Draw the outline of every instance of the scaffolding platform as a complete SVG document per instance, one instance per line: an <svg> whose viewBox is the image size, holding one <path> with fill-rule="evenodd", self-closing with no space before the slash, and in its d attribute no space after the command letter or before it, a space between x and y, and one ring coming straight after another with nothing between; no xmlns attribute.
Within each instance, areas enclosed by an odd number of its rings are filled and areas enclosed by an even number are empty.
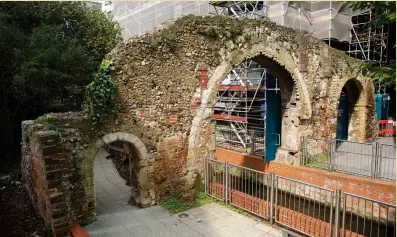
<svg viewBox="0 0 397 237"><path fill-rule="evenodd" d="M262 90L262 91L266 88L263 86L231 86L226 86L220 85L222 86L219 86L218 90L223 91L227 90L232 91L253 91Z"/></svg>
<svg viewBox="0 0 397 237"><path fill-rule="evenodd" d="M213 120L214 119L221 120L231 121L242 122L247 122L247 118L238 116L225 115L219 114L216 114L212 115Z"/></svg>

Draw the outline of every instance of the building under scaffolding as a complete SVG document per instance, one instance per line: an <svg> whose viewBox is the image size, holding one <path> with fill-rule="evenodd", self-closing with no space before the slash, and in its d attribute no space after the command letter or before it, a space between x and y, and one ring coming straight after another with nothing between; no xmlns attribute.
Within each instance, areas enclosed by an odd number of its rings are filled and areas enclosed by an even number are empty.
<svg viewBox="0 0 397 237"><path fill-rule="evenodd" d="M330 1L217 1L183 2L162 1L113 2L111 5L109 1L103 3L103 8L108 9L105 11L111 11L116 20L120 23L123 29L122 35L125 40L129 38L151 30L157 26L168 20L177 18L187 14L200 15L217 14L235 17L260 18L265 18L279 25L290 27L297 30L310 32L314 36L327 42L331 46L345 51L351 56L367 61L374 61L382 63L387 59L387 54L385 50L388 38L388 34L387 29L382 28L374 29L369 23L372 18L372 13L370 9L362 11L357 11L353 12L344 2Z"/></svg>

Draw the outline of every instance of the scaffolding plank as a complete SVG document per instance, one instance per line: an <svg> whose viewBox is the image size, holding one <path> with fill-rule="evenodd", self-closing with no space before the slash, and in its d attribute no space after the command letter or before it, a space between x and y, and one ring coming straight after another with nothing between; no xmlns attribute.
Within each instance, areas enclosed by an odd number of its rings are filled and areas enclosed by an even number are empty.
<svg viewBox="0 0 397 237"><path fill-rule="evenodd" d="M216 119L220 119L224 120L237 121L246 122L247 120L247 118L238 116L225 115L219 114L215 114L211 116L213 117L211 118Z"/></svg>
<svg viewBox="0 0 397 237"><path fill-rule="evenodd" d="M242 91L256 91L258 88L258 86L227 86L221 85L220 87L219 85L219 90L223 91L225 90ZM264 90L264 86L259 86L259 90Z"/></svg>

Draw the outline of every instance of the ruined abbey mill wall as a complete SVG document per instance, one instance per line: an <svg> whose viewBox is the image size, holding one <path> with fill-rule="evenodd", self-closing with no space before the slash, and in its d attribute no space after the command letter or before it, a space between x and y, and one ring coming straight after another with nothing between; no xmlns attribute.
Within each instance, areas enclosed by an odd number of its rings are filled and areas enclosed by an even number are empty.
<svg viewBox="0 0 397 237"><path fill-rule="evenodd" d="M185 16L153 32L134 38L118 46L106 57L113 62L111 69L112 80L118 87L118 99L124 108L116 119L108 120L103 129L103 134L93 139L87 136L87 118L81 113L51 115L50 122L41 120L25 124L23 167L28 188L42 208L43 215L50 219L58 219L58 230L75 220L85 224L95 219L95 197L93 163L98 148L116 140L126 141L134 146L139 158L139 204L143 206L151 205L160 200L173 196L189 199L194 198L195 184L202 179L203 161L215 157L215 136L214 125L210 118L218 86L231 70L246 60L253 59L261 64L280 80L282 103L282 126L281 145L276 154L277 160L299 165L300 136L335 138L336 134L338 100L343 86L349 79L357 92L357 102L350 109L349 140L362 141L376 137L377 132L372 82L358 74L349 72L345 69L356 65L360 62L347 56L343 52L330 48L324 43L306 34L262 20L238 20L220 16L212 17ZM53 180L42 181L41 177L51 171ZM37 166L34 181L29 176L33 166ZM50 124L56 124L57 132L51 131ZM57 210L49 204L62 203Z"/></svg>
<svg viewBox="0 0 397 237"><path fill-rule="evenodd" d="M218 85L234 67L249 59L254 59L270 70L280 81L283 114L281 144L277 154L277 159L298 165L299 137L306 136L335 138L336 130L338 101L343 86L350 80L355 87L352 91L359 91L356 105L350 108L349 140L362 141L375 137L377 133L372 83L360 75L348 72L347 68L358 64L359 60L348 57L344 52L328 47L325 43L306 34L262 20L238 20L219 16L209 17L186 16L156 31L132 39L114 49L107 57L113 61L112 78L119 88L120 100L126 107L127 112L113 128L138 134L142 139L156 160L155 164L156 182L165 187L171 186L175 179L169 177L169 173L185 175L196 169L202 170L203 158L213 158L215 149L214 127L210 119Z"/></svg>

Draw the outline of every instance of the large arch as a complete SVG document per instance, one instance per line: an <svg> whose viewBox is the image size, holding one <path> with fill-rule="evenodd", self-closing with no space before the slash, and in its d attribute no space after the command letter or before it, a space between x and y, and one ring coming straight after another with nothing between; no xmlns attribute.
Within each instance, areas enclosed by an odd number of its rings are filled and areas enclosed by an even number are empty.
<svg viewBox="0 0 397 237"><path fill-rule="evenodd" d="M245 61L252 59L268 69L280 82L281 97L282 105L282 116L281 147L277 149L276 159L285 161L294 159L292 154L298 154L299 144L299 134L298 130L301 119L309 119L311 116L311 102L305 80L308 74L299 70L299 59L293 54L288 54L284 51L282 42L274 42L270 45L265 42L260 42L243 51L237 50L232 50L225 56L225 60L221 62L219 66L215 68L213 75L209 78L208 85L208 89L201 94L202 104L192 122L192 126L190 130L189 149L194 150L200 138L199 127L204 123L208 123L213 111L210 108L214 105L216 94L220 83L230 72L235 67ZM193 160L187 164L196 164L195 157L191 157ZM206 154L212 153L207 151Z"/></svg>
<svg viewBox="0 0 397 237"><path fill-rule="evenodd" d="M92 194L87 196L91 203L95 203L96 199L95 198L94 175L93 171L95 156L99 149L113 142L118 141L122 141L127 143L134 148L135 152L138 157L139 161L139 173L137 174L138 180L138 191L137 195L135 199L136 204L144 207L149 206L154 204L155 200L155 195L153 181L148 177L151 177L153 172L152 166L153 162L150 158L145 145L138 137L132 134L124 132L113 132L115 133L110 133L103 136L95 142L95 145L91 149L90 153L90 158L85 161L86 164L84 173L86 182L86 189L91 190L91 192L86 192Z"/></svg>

